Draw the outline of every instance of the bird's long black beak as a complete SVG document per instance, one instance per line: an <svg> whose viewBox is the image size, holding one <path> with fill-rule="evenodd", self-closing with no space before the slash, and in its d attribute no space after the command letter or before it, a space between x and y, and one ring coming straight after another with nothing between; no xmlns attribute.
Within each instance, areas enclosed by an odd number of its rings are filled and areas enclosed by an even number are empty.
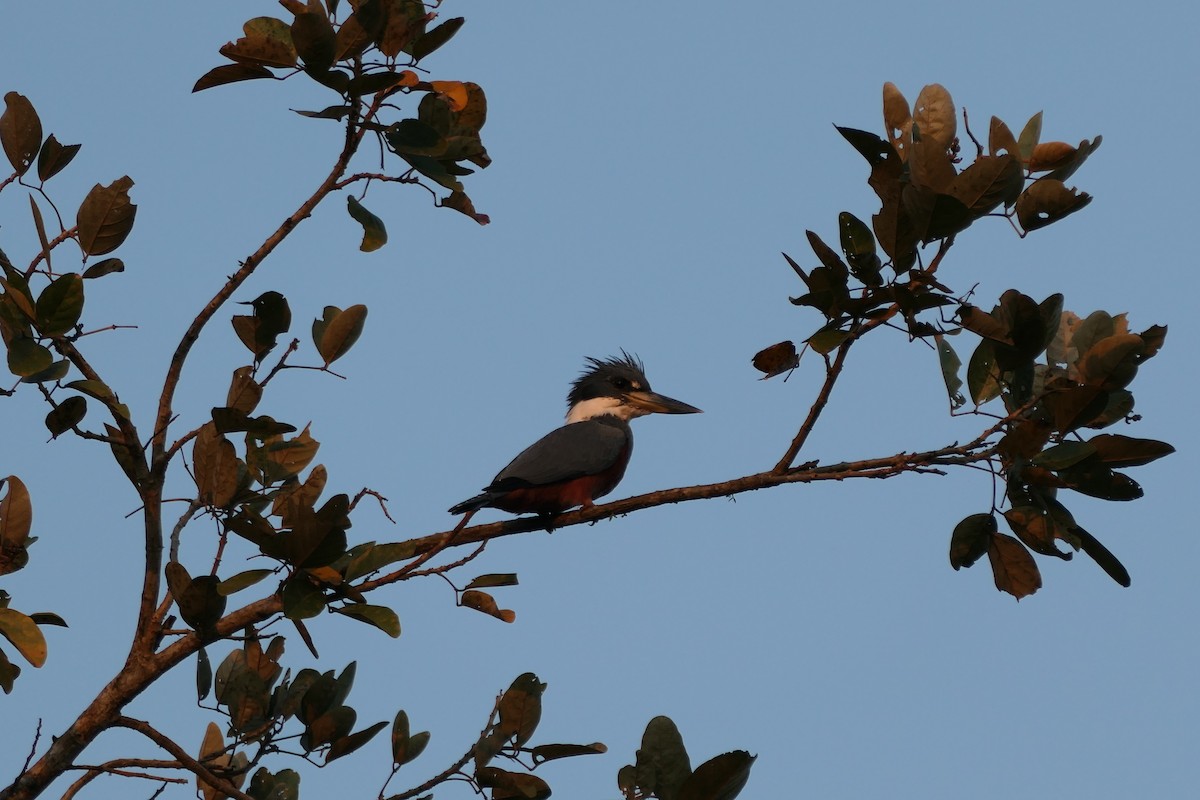
<svg viewBox="0 0 1200 800"><path fill-rule="evenodd" d="M680 401L655 392L638 390L626 393L625 398L628 403L649 413L684 414L703 413L701 409Z"/></svg>

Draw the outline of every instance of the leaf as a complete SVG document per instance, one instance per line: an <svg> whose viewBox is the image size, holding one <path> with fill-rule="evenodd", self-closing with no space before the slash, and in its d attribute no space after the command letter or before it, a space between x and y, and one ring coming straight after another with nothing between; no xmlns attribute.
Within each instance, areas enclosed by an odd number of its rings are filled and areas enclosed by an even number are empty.
<svg viewBox="0 0 1200 800"><path fill-rule="evenodd" d="M220 48L219 53L241 64L281 67L287 68L296 66L297 54L292 42L290 25L281 20L269 17L256 17L243 24L245 36Z"/></svg>
<svg viewBox="0 0 1200 800"><path fill-rule="evenodd" d="M214 423L207 423L200 428L193 445L193 473L198 490L198 499L206 505L221 508L228 507L237 493L238 483L239 461L233 444L217 431Z"/></svg>
<svg viewBox="0 0 1200 800"><path fill-rule="evenodd" d="M226 400L226 407L247 414L251 413L261 399L263 389L253 377L253 369L249 366L241 366L234 371Z"/></svg>
<svg viewBox="0 0 1200 800"><path fill-rule="evenodd" d="M765 380L783 373L792 371L799 366L799 357L795 344L790 339L775 344L761 350L752 358L752 366L764 374L761 380Z"/></svg>
<svg viewBox="0 0 1200 800"><path fill-rule="evenodd" d="M684 782L680 788L678 800L733 800L740 792L748 781L750 770L756 758L745 751L739 750L717 756L701 764Z"/></svg>
<svg viewBox="0 0 1200 800"><path fill-rule="evenodd" d="M534 766L538 766L548 761L564 758L607 753L608 749L605 745L599 742L586 745L568 744L546 744L533 747L530 751Z"/></svg>
<svg viewBox="0 0 1200 800"><path fill-rule="evenodd" d="M211 692L213 676L211 664L205 649L202 647L197 650L196 686L197 690L197 701L202 702ZM210 723L214 728L215 724Z"/></svg>
<svg viewBox="0 0 1200 800"><path fill-rule="evenodd" d="M410 737L410 726L406 711L400 710L394 719L391 737L391 746L394 764L402 765L412 760L417 754L412 753L411 745L415 737ZM428 741L428 736L426 732L424 740Z"/></svg>
<svg viewBox="0 0 1200 800"><path fill-rule="evenodd" d="M86 255L103 255L118 248L131 232L136 214L137 206L131 203L128 193L134 182L127 176L123 176L108 186L97 184L90 190L77 212L78 243Z"/></svg>
<svg viewBox="0 0 1200 800"><path fill-rule="evenodd" d="M376 571L387 565L412 558L416 555L415 546L410 542L380 544L370 543L356 547L352 552L352 557L345 569L344 576L345 581L351 581Z"/></svg>
<svg viewBox="0 0 1200 800"><path fill-rule="evenodd" d="M54 408L45 418L45 424L53 438L73 428L85 417L87 409L85 398L74 395L65 399Z"/></svg>
<svg viewBox="0 0 1200 800"><path fill-rule="evenodd" d="M1097 385L1105 389L1123 389L1134 379L1145 344L1139 335L1133 334L1116 334L1099 340L1084 353L1077 363L1081 381L1091 385Z"/></svg>
<svg viewBox="0 0 1200 800"><path fill-rule="evenodd" d="M372 252L382 248L387 241L387 233L383 221L364 207L352 196L347 196L347 204L349 215L363 227L363 238L359 249L364 252Z"/></svg>
<svg viewBox="0 0 1200 800"><path fill-rule="evenodd" d="M21 671L19 666L11 663L3 651L4 650L0 650L0 687L6 694L10 694L13 688L15 679L19 676Z"/></svg>
<svg viewBox="0 0 1200 800"><path fill-rule="evenodd" d="M528 672L517 677L503 694L498 704L499 719L496 728L496 732L504 742L511 741L517 747L523 746L531 737L540 721L541 711L541 698L547 684L540 682L534 673Z"/></svg>
<svg viewBox="0 0 1200 800"><path fill-rule="evenodd" d="M1018 145L1022 161L1028 162L1032 155L1033 151L1040 139L1042 124L1043 112L1039 111L1031 117L1023 128L1018 139Z"/></svg>
<svg viewBox="0 0 1200 800"><path fill-rule="evenodd" d="M1074 155L1064 164L1056 168L1048 174L1045 178L1064 181L1074 173L1100 145L1103 137L1097 135L1094 140L1082 140L1076 149Z"/></svg>
<svg viewBox="0 0 1200 800"><path fill-rule="evenodd" d="M305 70L311 73L324 73L334 65L336 54L336 35L327 15L323 12L306 12L297 14L290 28L290 37L294 48L299 58L303 60Z"/></svg>
<svg viewBox="0 0 1200 800"><path fill-rule="evenodd" d="M1056 141L1037 144L1033 149L1026 165L1029 172L1039 172L1055 170L1070 164L1077 152L1077 148L1065 142Z"/></svg>
<svg viewBox="0 0 1200 800"><path fill-rule="evenodd" d="M32 507L28 491L24 483L13 474L0 481L0 489L7 484L8 492L0 503L0 550L6 551L10 548L24 546L30 533L32 522Z"/></svg>
<svg viewBox="0 0 1200 800"><path fill-rule="evenodd" d="M394 58L401 52L408 52L414 41L423 35L425 31L426 13L423 4L418 0L384 0L379 4L385 9L382 29L375 39L380 51L389 58ZM357 10L359 15L363 14L366 4L361 4ZM364 24L364 28L370 30L371 26Z"/></svg>
<svg viewBox="0 0 1200 800"><path fill-rule="evenodd" d="M835 128L869 163L873 167L887 160L890 155L895 155L895 151L890 144L873 133L847 127L835 126Z"/></svg>
<svg viewBox="0 0 1200 800"><path fill-rule="evenodd" d="M333 742L325 758L326 764L336 759L349 754L362 747L384 728L388 726L387 720L376 723L367 728L345 737L340 738Z"/></svg>
<svg viewBox="0 0 1200 800"><path fill-rule="evenodd" d="M322 591L309 580L307 576L301 573L294 576L284 583L281 595L284 615L290 619L299 620L315 617L325 608L325 599Z"/></svg>
<svg viewBox="0 0 1200 800"><path fill-rule="evenodd" d="M84 302L83 282L81 276L75 273L67 273L56 279L43 290L36 303L36 316L38 326L44 336L59 336L67 333L75 327L82 313Z"/></svg>
<svg viewBox="0 0 1200 800"><path fill-rule="evenodd" d="M52 133L42 146L38 159L38 175L40 180L44 182L65 169L81 149L81 144L61 145Z"/></svg>
<svg viewBox="0 0 1200 800"><path fill-rule="evenodd" d="M907 148L911 145L913 120L907 100L895 84L887 81L883 87L883 118L889 141L901 160L907 159Z"/></svg>
<svg viewBox="0 0 1200 800"><path fill-rule="evenodd" d="M465 17L455 17L446 20L418 37L409 50L411 56L414 61L419 61L443 46L455 35L465 22Z"/></svg>
<svg viewBox="0 0 1200 800"><path fill-rule="evenodd" d="M342 310L332 306L325 306L323 319L315 320L313 326L313 337L314 343L326 366L345 355L358 339L364 327L368 310L366 306L359 304Z"/></svg>
<svg viewBox="0 0 1200 800"><path fill-rule="evenodd" d="M966 400L961 391L963 383L959 375L961 361L954 350L942 334L935 334L934 338L936 343L942 374L952 409L957 409L965 405Z"/></svg>
<svg viewBox="0 0 1200 800"><path fill-rule="evenodd" d="M229 596L258 583L273 574L275 570L267 569L254 569L238 573L220 582L217 588L218 593L224 596Z"/></svg>
<svg viewBox="0 0 1200 800"><path fill-rule="evenodd" d="M383 606L361 603L332 608L337 613L373 625L393 638L398 638L401 632L400 622L397 614L390 608Z"/></svg>
<svg viewBox="0 0 1200 800"><path fill-rule="evenodd" d="M30 619L40 626L48 625L67 628L69 626L63 618L57 614L50 612L36 612L29 615Z"/></svg>
<svg viewBox="0 0 1200 800"><path fill-rule="evenodd" d="M351 79L347 87L347 93L352 97L358 97L368 94L387 91L396 87L409 88L417 86L420 82L419 76L411 70L402 70L398 72L391 70L367 73ZM402 120L399 124L407 122L416 122L416 120Z"/></svg>
<svg viewBox="0 0 1200 800"><path fill-rule="evenodd" d="M291 109L297 114L308 118L338 120L342 120L350 113L351 106L340 104L327 107L319 111L311 111Z"/></svg>
<svg viewBox="0 0 1200 800"><path fill-rule="evenodd" d="M1085 207L1091 202L1092 198L1089 194L1068 188L1058 179L1044 178L1035 182L1021 193L1016 202L1016 210L1018 221L1026 232L1042 228L1060 220Z"/></svg>
<svg viewBox="0 0 1200 800"><path fill-rule="evenodd" d="M1096 448L1091 442L1069 441L1058 444L1043 451L1031 460L1034 465L1057 471L1074 465L1096 454Z"/></svg>
<svg viewBox="0 0 1200 800"><path fill-rule="evenodd" d="M249 63L236 63L219 66L212 69L196 81L192 89L193 93L223 85L248 80L263 79L276 77L271 71L262 65Z"/></svg>
<svg viewBox="0 0 1200 800"><path fill-rule="evenodd" d="M1077 526L1072 532L1079 539L1081 547L1110 577L1120 585L1127 588L1131 585L1131 577L1122 563L1105 547L1087 531Z"/></svg>
<svg viewBox="0 0 1200 800"><path fill-rule="evenodd" d="M1013 204L1019 196L1024 184L1024 180L1019 161L1007 153L1000 156L981 156L972 164L956 176L950 187L950 194L961 202L974 218L990 213L1002 203L1007 206Z"/></svg>
<svg viewBox="0 0 1200 800"><path fill-rule="evenodd" d="M915 102L912 116L914 128L918 129L921 137L931 139L939 144L944 148L949 146L956 137L956 116L954 104L948 91L941 84L931 84L922 88Z"/></svg>
<svg viewBox="0 0 1200 800"><path fill-rule="evenodd" d="M505 622L511 623L515 621L516 615L512 610L499 608L491 594L471 589L463 592L459 604L464 607L470 608L492 616Z"/></svg>
<svg viewBox="0 0 1200 800"><path fill-rule="evenodd" d="M998 529L997 519L990 513L981 513L967 516L956 525L952 534L950 548L950 564L956 571L962 568L969 568L988 551L989 542Z"/></svg>
<svg viewBox="0 0 1200 800"><path fill-rule="evenodd" d="M643 796L653 794L661 800L677 800L680 788L691 772L690 761L681 736L673 721L665 716L655 716L647 725L638 750L635 771L636 785L642 789Z"/></svg>
<svg viewBox="0 0 1200 800"><path fill-rule="evenodd" d="M517 573L500 573L498 574L487 574L481 575L473 579L464 589L468 589L493 587L514 586L519 584Z"/></svg>
<svg viewBox="0 0 1200 800"><path fill-rule="evenodd" d="M1019 145L1008 126L997 117L991 116L989 128L989 152L992 157L997 157L1003 152L1010 156L1013 161L1017 162L1019 172L1019 166L1022 159Z"/></svg>
<svg viewBox="0 0 1200 800"><path fill-rule="evenodd" d="M30 383L57 382L66 377L70 370L70 364L65 358L54 362L47 368L31 375L22 377L21 383Z"/></svg>
<svg viewBox="0 0 1200 800"><path fill-rule="evenodd" d="M111 257L97 262L86 269L82 274L83 279L95 279L111 273L118 273L123 272L125 268L121 258Z"/></svg>
<svg viewBox="0 0 1200 800"><path fill-rule="evenodd" d="M1056 521L1053 516L1034 506L1019 506L1008 510L1003 514L1011 529L1017 536L1021 542L1035 552L1045 555L1057 557L1064 560L1071 560L1073 553L1060 551L1055 545L1056 538L1066 538L1059 535Z"/></svg>
<svg viewBox="0 0 1200 800"><path fill-rule="evenodd" d="M6 109L0 117L0 142L9 161L18 175L24 175L28 170L42 145L42 128L39 116L29 99L16 92L10 91L5 96Z"/></svg>
<svg viewBox="0 0 1200 800"><path fill-rule="evenodd" d="M27 377L35 375L47 369L53 364L54 358L50 350L27 336L19 336L8 343L8 367L13 374L20 377Z"/></svg>
<svg viewBox="0 0 1200 800"><path fill-rule="evenodd" d="M1012 345L1013 341L1009 327L994 316L973 305L965 303L958 308L957 315L963 327L982 337L1004 344Z"/></svg>
<svg viewBox="0 0 1200 800"><path fill-rule="evenodd" d="M478 213L468 195L462 191L456 190L439 202L439 206L455 210L474 219L479 225L486 225L490 223L490 217L486 214Z"/></svg>
<svg viewBox="0 0 1200 800"><path fill-rule="evenodd" d="M1101 462L1113 468L1138 466L1146 464L1175 452L1175 448L1166 442L1150 439L1145 439L1109 434L1101 434L1092 438L1088 443L1099 458Z"/></svg>
<svg viewBox="0 0 1200 800"><path fill-rule="evenodd" d="M1020 542L1011 536L997 533L990 538L988 549L989 560L991 564L997 589L1011 594L1018 600L1034 593L1042 586L1042 580L1036 564L1029 552Z"/></svg>
<svg viewBox="0 0 1200 800"><path fill-rule="evenodd" d="M8 608L0 608L0 633L34 668L40 668L45 662L47 655L47 647L44 636L37 625L29 616Z"/></svg>
<svg viewBox="0 0 1200 800"><path fill-rule="evenodd" d="M847 260L851 274L866 286L879 286L883 283L879 273L881 267L881 263L876 251L876 243L870 228L856 217L848 212L840 212L839 217L840 243Z"/></svg>
<svg viewBox="0 0 1200 800"><path fill-rule="evenodd" d="M849 332L836 327L826 327L811 336L807 341L808 345L816 352L822 355L827 355L838 348L849 337Z"/></svg>

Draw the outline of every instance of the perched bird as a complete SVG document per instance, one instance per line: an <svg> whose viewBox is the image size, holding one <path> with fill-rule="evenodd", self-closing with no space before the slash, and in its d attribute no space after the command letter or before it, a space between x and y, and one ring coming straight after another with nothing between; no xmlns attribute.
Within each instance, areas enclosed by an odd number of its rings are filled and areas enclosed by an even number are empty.
<svg viewBox="0 0 1200 800"><path fill-rule="evenodd" d="M514 513L556 514L578 506L590 508L594 500L610 493L623 478L634 445L629 420L652 413L685 414L702 412L698 408L652 391L640 361L622 350L621 356L605 360L587 358L588 367L573 383L568 396L567 424L549 433L515 457L480 494L449 508L450 514L467 514L457 527L462 528L474 512L487 506Z"/></svg>

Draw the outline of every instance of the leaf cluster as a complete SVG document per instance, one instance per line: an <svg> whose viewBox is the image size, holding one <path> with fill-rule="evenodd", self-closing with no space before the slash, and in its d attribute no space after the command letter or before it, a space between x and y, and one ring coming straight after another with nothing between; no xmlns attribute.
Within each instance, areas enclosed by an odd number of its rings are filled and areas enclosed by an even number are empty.
<svg viewBox="0 0 1200 800"><path fill-rule="evenodd" d="M623 767L618 774L618 784L626 800L654 797L660 800L733 800L745 785L756 757L743 750L731 751L712 758L693 770L681 735L673 721L665 716L656 716L647 725L634 764Z"/></svg>
<svg viewBox="0 0 1200 800"><path fill-rule="evenodd" d="M437 16L419 0L357 0L340 14L336 0L285 0L282 4L294 17L289 21L272 17L256 17L243 24L243 37L222 46L219 52L232 62L212 69L196 82L193 92L236 82L260 79L283 80L299 74L339 96L339 101L319 110L296 111L304 117L344 122L350 133L360 130L374 132L384 146L404 162L407 170L398 175L373 175L377 179L416 184L425 179L449 191L438 203L487 225L488 215L477 213L460 179L474 172L471 166L485 169L491 162L480 136L487 114L486 96L478 84L462 81L421 79L418 64L452 39L465 23L461 16L432 24ZM363 228L362 251L379 250L388 240L383 220L363 206L359 198L347 197L347 211ZM420 94L416 116L389 122L382 119L381 112L390 108L389 97Z"/></svg>

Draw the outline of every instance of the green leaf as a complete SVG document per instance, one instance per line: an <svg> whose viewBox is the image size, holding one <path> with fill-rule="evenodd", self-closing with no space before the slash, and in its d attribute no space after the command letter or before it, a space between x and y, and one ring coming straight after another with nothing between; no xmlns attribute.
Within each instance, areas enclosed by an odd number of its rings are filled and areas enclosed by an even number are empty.
<svg viewBox="0 0 1200 800"><path fill-rule="evenodd" d="M351 581L369 574L391 564L412 558L416 555L415 546L410 542L377 544L370 542L355 547L350 553L350 559L344 571L344 580Z"/></svg>
<svg viewBox="0 0 1200 800"><path fill-rule="evenodd" d="M1097 453L1096 448L1089 442L1067 441L1046 449L1032 459L1032 464L1056 471L1070 467Z"/></svg>
<svg viewBox="0 0 1200 800"><path fill-rule="evenodd" d="M3 651L4 650L0 650L0 688L7 694L11 693L15 680L19 675L21 671L17 665L11 663Z"/></svg>
<svg viewBox="0 0 1200 800"><path fill-rule="evenodd" d="M849 332L836 327L829 327L821 330L810 337L807 341L811 349L820 354L826 355L835 350L848 338Z"/></svg>
<svg viewBox="0 0 1200 800"><path fill-rule="evenodd" d="M848 212L840 212L839 217L840 243L847 260L851 274L866 286L878 286L882 284L880 273L881 263L876 250L876 242L869 226Z"/></svg>
<svg viewBox="0 0 1200 800"><path fill-rule="evenodd" d="M414 61L419 61L443 46L455 35L465 22L465 18L458 17L448 19L423 34L413 43L409 51Z"/></svg>
<svg viewBox="0 0 1200 800"><path fill-rule="evenodd" d="M291 39L299 58L303 60L306 71L313 72L327 72L334 63L336 55L335 48L336 34L326 14L309 11L297 14L290 28Z"/></svg>
<svg viewBox="0 0 1200 800"><path fill-rule="evenodd" d="M221 581L217 588L218 593L224 596L229 596L258 583L274 573L272 569L255 569L241 572Z"/></svg>
<svg viewBox="0 0 1200 800"><path fill-rule="evenodd" d="M464 589L470 589L494 587L511 586L518 585L518 577L516 573L503 573L501 574L489 574L481 575L472 580Z"/></svg>
<svg viewBox="0 0 1200 800"><path fill-rule="evenodd" d="M323 319L313 321L313 338L315 346L327 366L343 356L354 344L362 333L368 311L366 306L359 304L342 310L332 306L325 306Z"/></svg>
<svg viewBox="0 0 1200 800"><path fill-rule="evenodd" d="M137 206L131 202L128 193L134 182L127 176L123 176L108 186L97 184L89 191L77 213L78 243L86 255L101 255L113 251L122 244L132 230L136 214Z"/></svg>
<svg viewBox="0 0 1200 800"><path fill-rule="evenodd" d="M364 207L352 196L347 196L348 211L351 217L363 226L363 238L359 249L364 252L372 252L382 248L387 241L387 232L382 220Z"/></svg>
<svg viewBox="0 0 1200 800"><path fill-rule="evenodd" d="M55 136L51 134L42 146L38 161L38 171L39 179L44 182L65 169L74 158L81 148L81 144L63 145L58 142Z"/></svg>
<svg viewBox="0 0 1200 800"><path fill-rule="evenodd" d="M204 648L202 647L197 650L196 686L197 690L197 702L201 702L211 693L213 677L211 663Z"/></svg>
<svg viewBox="0 0 1200 800"><path fill-rule="evenodd" d="M54 362L47 368L31 375L22 377L21 383L41 383L45 382L50 383L58 382L68 374L70 370L70 364L65 358Z"/></svg>
<svg viewBox="0 0 1200 800"><path fill-rule="evenodd" d="M365 729L334 741L326 755L325 764L355 751L363 746L388 725L386 720L374 724Z"/></svg>
<svg viewBox="0 0 1200 800"><path fill-rule="evenodd" d="M546 744L533 747L530 752L534 765L538 766L548 761L564 758L607 753L608 748L602 743L596 742L588 745L568 744Z"/></svg>
<svg viewBox="0 0 1200 800"><path fill-rule="evenodd" d="M12 339L8 344L8 365L11 372L15 375L21 377L33 376L51 367L54 361L53 354L47 348L28 337L22 336Z"/></svg>
<svg viewBox="0 0 1200 800"><path fill-rule="evenodd" d="M653 794L661 800L677 800L680 788L691 773L690 761L679 732L672 720L665 716L656 716L647 725L638 750L635 771L636 785L642 789L643 795Z"/></svg>
<svg viewBox="0 0 1200 800"><path fill-rule="evenodd" d="M37 323L44 336L55 336L66 334L76 326L82 313L84 302L83 281L79 274L69 273L61 276L46 287L37 299L36 308Z"/></svg>
<svg viewBox="0 0 1200 800"><path fill-rule="evenodd" d="M1028 162L1032 155L1034 148L1040 140L1043 112L1039 111L1030 118L1022 130L1017 140L1022 161Z"/></svg>
<svg viewBox="0 0 1200 800"><path fill-rule="evenodd" d="M950 563L955 570L972 566L978 559L988 552L988 546L992 537L998 530L998 522L992 513L980 513L967 516L956 525L952 534L950 546Z"/></svg>
<svg viewBox="0 0 1200 800"><path fill-rule="evenodd" d="M36 623L26 615L8 608L0 608L0 633L35 669L44 665L47 655L47 647L44 637Z"/></svg>
<svg viewBox="0 0 1200 800"><path fill-rule="evenodd" d="M717 756L702 764L686 779L680 789L678 800L732 800L737 796L748 781L750 770L756 758L745 751L739 750Z"/></svg>
<svg viewBox="0 0 1200 800"><path fill-rule="evenodd" d="M325 599L323 593L305 574L301 573L294 576L284 583L282 593L283 612L290 619L305 619L317 616L325 607Z"/></svg>
<svg viewBox="0 0 1200 800"><path fill-rule="evenodd" d="M941 371L952 409L957 409L965 405L966 400L961 391L962 381L959 375L959 370L962 366L959 358L954 350L942 334L936 334L935 338Z"/></svg>
<svg viewBox="0 0 1200 800"><path fill-rule="evenodd" d="M16 92L9 91L5 96L6 109L0 117L0 142L9 161L18 175L24 175L28 170L42 145L42 128L39 116L29 99Z"/></svg>
<svg viewBox="0 0 1200 800"><path fill-rule="evenodd" d="M220 48L220 53L228 58L241 64L281 67L288 68L296 66L297 54L292 42L290 26L282 20L270 17L257 17L247 21L243 26L245 36L232 43L228 43Z"/></svg>
<svg viewBox="0 0 1200 800"><path fill-rule="evenodd" d="M97 262L89 267L83 272L82 277L86 279L94 279L109 274L123 272L125 268L121 258L111 257Z"/></svg>
<svg viewBox="0 0 1200 800"><path fill-rule="evenodd" d="M977 407L999 396L1001 392L1000 375L999 369L995 362L994 343L990 340L984 339L977 347L973 353L968 367L967 376L968 393Z"/></svg>
<svg viewBox="0 0 1200 800"><path fill-rule="evenodd" d="M263 65L235 63L223 65L213 68L198 79L192 89L193 93L223 85L248 80L270 78L275 78L274 74Z"/></svg>
<svg viewBox="0 0 1200 800"><path fill-rule="evenodd" d="M384 606L359 603L333 608L332 610L343 615L375 626L393 638L398 638L401 632L399 617L392 609Z"/></svg>
<svg viewBox="0 0 1200 800"><path fill-rule="evenodd" d="M85 417L87 409L86 400L82 397L74 395L65 399L46 416L45 424L53 438L73 428Z"/></svg>

